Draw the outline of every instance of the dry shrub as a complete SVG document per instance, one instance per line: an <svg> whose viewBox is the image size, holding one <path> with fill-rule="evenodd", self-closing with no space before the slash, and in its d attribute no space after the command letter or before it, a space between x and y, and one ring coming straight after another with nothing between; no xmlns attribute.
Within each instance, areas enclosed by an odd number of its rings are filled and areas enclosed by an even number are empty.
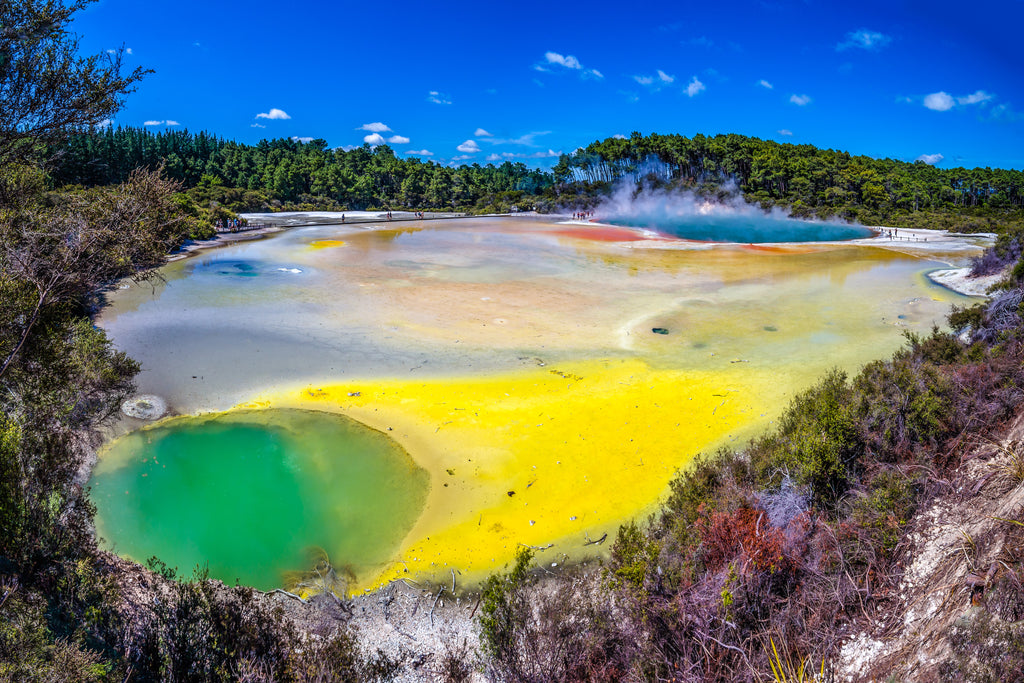
<svg viewBox="0 0 1024 683"><path fill-rule="evenodd" d="M954 624L949 634L952 651L950 658L939 667L939 675L944 680L964 681L974 683L992 683L1024 680L1024 625L1020 622L1006 622L981 608L974 608Z"/></svg>
<svg viewBox="0 0 1024 683"><path fill-rule="evenodd" d="M492 679L508 681L614 681L624 679L635 660L637 637L630 637L629 620L621 621L615 611L611 597L596 582L573 575L561 575L539 587L528 569L532 556L527 550L517 556L516 563L509 573L490 577L484 587L481 606L481 641L487 660L487 672Z"/></svg>
<svg viewBox="0 0 1024 683"><path fill-rule="evenodd" d="M729 562L754 571L775 572L793 572L792 558L787 557L784 552L785 535L780 529L773 527L765 511L748 508L742 508L731 513L721 512L712 513L709 519L698 521L699 532L703 540L703 554L706 568L710 571L715 571Z"/></svg>
<svg viewBox="0 0 1024 683"><path fill-rule="evenodd" d="M445 640L444 649L437 663L431 667L431 672L436 680L446 683L463 683L469 680L474 670L473 655L467 639L464 638L459 645L453 645L451 640Z"/></svg>

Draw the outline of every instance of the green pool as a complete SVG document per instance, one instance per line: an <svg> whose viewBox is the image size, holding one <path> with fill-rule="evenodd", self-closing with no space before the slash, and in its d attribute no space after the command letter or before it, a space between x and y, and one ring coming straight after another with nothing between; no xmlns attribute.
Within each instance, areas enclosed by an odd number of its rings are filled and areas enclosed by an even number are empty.
<svg viewBox="0 0 1024 683"><path fill-rule="evenodd" d="M102 455L91 480L91 496L97 507L97 533L112 550L142 562L154 556L187 576L198 566L207 566L211 577L265 589L283 586L289 573L309 571L312 558L326 554L339 573L348 572L356 576L378 568L390 559L421 511L429 488L429 477L399 445L383 434L342 416L303 410L259 410L172 419L118 439Z"/></svg>

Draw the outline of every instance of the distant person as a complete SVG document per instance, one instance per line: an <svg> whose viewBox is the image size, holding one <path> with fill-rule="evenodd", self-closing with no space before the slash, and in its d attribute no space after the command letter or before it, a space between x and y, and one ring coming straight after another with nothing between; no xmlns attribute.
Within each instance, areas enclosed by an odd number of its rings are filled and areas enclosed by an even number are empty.
<svg viewBox="0 0 1024 683"><path fill-rule="evenodd" d="M341 219L341 223L345 223L346 217L345 219L345 214L342 214Z"/></svg>

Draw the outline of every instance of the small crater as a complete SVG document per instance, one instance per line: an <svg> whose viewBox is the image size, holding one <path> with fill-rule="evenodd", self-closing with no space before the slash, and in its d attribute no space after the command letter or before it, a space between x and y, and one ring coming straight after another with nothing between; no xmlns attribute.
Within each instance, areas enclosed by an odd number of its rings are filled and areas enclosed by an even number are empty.
<svg viewBox="0 0 1024 683"><path fill-rule="evenodd" d="M167 410L166 402L160 397L153 395L140 395L124 401L121 406L121 411L127 416L143 420L154 420L164 415Z"/></svg>

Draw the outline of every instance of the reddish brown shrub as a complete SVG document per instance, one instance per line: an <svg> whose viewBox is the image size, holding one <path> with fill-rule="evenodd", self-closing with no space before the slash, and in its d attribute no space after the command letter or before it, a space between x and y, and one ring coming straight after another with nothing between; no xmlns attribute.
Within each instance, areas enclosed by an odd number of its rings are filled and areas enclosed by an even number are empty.
<svg viewBox="0 0 1024 683"><path fill-rule="evenodd" d="M777 571L791 571L793 567L785 552L786 538L782 530L772 526L765 511L748 507L744 507L732 512L713 512L710 517L697 520L698 532L702 540L702 548L705 567L712 572L733 562L741 571L748 569L773 573Z"/></svg>

